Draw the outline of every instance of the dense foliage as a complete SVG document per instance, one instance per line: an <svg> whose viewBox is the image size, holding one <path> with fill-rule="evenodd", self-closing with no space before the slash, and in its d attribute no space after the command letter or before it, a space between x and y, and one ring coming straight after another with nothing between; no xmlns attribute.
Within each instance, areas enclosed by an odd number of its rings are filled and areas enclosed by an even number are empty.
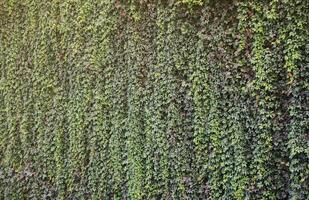
<svg viewBox="0 0 309 200"><path fill-rule="evenodd" d="M140 0L125 1L115 0L0 0L0 199L189 199L291 199L295 200L308 199L309 188L308 143L309 108L308 21L309 2L304 0L253 0L245 1L211 0L207 1L197 0L162 1Z"/></svg>

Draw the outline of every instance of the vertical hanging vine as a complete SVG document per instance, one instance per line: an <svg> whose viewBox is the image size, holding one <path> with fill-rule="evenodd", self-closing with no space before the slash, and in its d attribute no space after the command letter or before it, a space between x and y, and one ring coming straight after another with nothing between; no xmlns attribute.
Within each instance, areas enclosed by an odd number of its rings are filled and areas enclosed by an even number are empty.
<svg viewBox="0 0 309 200"><path fill-rule="evenodd" d="M295 1L285 1L284 7L286 9L286 19L285 23L286 27L282 31L282 40L284 40L284 66L287 72L288 82L288 91L290 98L289 109L290 123L288 127L288 138L289 160L290 182L290 190L289 199L303 199L308 198L308 158L308 134L305 132L308 132L308 104L305 102L308 102L308 25L308 15L305 11L309 6L308 2L304 3Z"/></svg>

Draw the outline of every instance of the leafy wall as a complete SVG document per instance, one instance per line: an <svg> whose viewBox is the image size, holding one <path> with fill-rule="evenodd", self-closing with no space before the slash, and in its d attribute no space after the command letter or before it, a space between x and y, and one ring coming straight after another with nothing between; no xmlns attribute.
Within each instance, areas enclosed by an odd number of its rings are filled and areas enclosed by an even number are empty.
<svg viewBox="0 0 309 200"><path fill-rule="evenodd" d="M173 1L137 0L128 1L112 0L22 0L0 0L0 180L0 199L215 199L308 199L309 186L308 145L309 86L308 43L308 14L309 2L302 0L281 0L219 1L185 0Z"/></svg>

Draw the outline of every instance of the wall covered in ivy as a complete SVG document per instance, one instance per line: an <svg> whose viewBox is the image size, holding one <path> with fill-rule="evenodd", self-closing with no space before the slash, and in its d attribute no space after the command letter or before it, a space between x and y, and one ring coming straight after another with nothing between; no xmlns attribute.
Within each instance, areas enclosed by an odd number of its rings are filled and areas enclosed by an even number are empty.
<svg viewBox="0 0 309 200"><path fill-rule="evenodd" d="M130 1L112 0L0 0L0 199L132 199L177 199L181 200L206 199L263 199L267 200L278 199L304 200L309 198L309 120L309 73L308 18L309 2L304 0L211 0L207 1L199 0L134 0Z"/></svg>

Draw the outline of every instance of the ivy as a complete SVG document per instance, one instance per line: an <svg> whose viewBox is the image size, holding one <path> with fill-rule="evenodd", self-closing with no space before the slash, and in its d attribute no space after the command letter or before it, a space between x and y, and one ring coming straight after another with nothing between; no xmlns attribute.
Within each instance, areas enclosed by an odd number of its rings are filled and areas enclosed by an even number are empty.
<svg viewBox="0 0 309 200"><path fill-rule="evenodd" d="M219 1L187 0L167 1L71 0L42 2L38 0L14 1L0 1L0 140L0 199L308 199L308 32L308 1L289 0L281 1L273 0Z"/></svg>

